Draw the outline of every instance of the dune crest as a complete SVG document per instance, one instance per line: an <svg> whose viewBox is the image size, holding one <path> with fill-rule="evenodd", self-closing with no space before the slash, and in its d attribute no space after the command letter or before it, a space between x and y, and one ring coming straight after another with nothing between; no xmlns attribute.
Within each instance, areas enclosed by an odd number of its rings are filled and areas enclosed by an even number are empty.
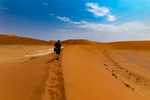
<svg viewBox="0 0 150 100"><path fill-rule="evenodd" d="M67 40L61 41L62 44L75 45L87 45L98 44L99 42L90 41L85 39L71 39Z"/></svg>
<svg viewBox="0 0 150 100"><path fill-rule="evenodd" d="M0 45L49 45L51 44L47 41L35 39L24 37L14 35L10 35L0 34Z"/></svg>

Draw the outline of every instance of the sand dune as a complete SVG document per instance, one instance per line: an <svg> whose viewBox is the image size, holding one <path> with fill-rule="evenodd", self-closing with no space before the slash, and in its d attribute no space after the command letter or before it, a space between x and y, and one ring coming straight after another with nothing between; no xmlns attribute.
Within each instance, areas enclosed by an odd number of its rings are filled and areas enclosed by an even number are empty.
<svg viewBox="0 0 150 100"><path fill-rule="evenodd" d="M50 45L50 42L42 40L35 39L24 37L13 35L8 35L0 34L0 45L19 45L17 44L24 45Z"/></svg>
<svg viewBox="0 0 150 100"><path fill-rule="evenodd" d="M53 92L52 91L51 89L57 89L57 92L62 91L63 86L61 83L64 81L59 81L63 75L59 76L61 71L57 60L53 60L57 57L56 56L53 52L53 46L49 45L49 43L45 42L38 40L30 39L28 40L32 40L28 43L23 43L27 40L23 37L22 37L11 35L6 36L7 38L0 37L2 39L0 47L0 96L0 100L50 100L46 97L51 97L49 92L49 91ZM52 86L50 85L48 79L53 82L54 81L52 76L50 76L53 74L57 71L59 72L55 74L59 74L58 77L55 77L58 81L52 85L56 85L60 88L50 88L46 86ZM53 70L49 70L53 67L57 67L58 65L58 67L53 73ZM10 40L12 40L12 44L9 44ZM59 97L63 98L63 94L59 94L62 95ZM21 43L17 44L19 40ZM39 43L35 45L38 41ZM22 42L21 38L22 39L24 40ZM48 56L43 56L43 55L47 55ZM59 86L58 82L59 83L61 84ZM5 40L8 39L9 41ZM51 75L48 74L50 73Z"/></svg>
<svg viewBox="0 0 150 100"><path fill-rule="evenodd" d="M132 90L133 89L128 88L127 83L125 86L119 79L115 79L108 70L107 66L114 66L113 63L109 63L106 58L103 54L103 45L95 46L96 45L88 46L70 46L66 48L65 49L63 52L62 64L64 72L65 86L67 97L68 100L102 100L100 99L107 100L149 100Z"/></svg>
<svg viewBox="0 0 150 100"><path fill-rule="evenodd" d="M35 45L37 46L33 45L0 45L0 56L1 54L0 59L0 73L12 67L20 64L24 62L30 60L28 59L34 58L45 55L49 53L53 52L53 46L45 45Z"/></svg>
<svg viewBox="0 0 150 100"><path fill-rule="evenodd" d="M102 43L79 39L75 40L70 40L62 41L62 46L66 46L62 52L61 60L55 60L56 56L53 52L52 54L54 42L56 41L45 41L27 38L11 35L0 35L1 42L0 49L1 53L0 62L0 100L102 100L150 100L149 86L150 82L149 80L150 70L149 64L150 56L150 41L135 41L106 43ZM42 55L47 55L40 57Z"/></svg>
<svg viewBox="0 0 150 100"><path fill-rule="evenodd" d="M44 92L46 80L48 78L48 74L49 66L47 62L52 60L53 59L53 55L49 55L41 58L34 59L18 66L12 68L0 74L0 100L41 100L43 92Z"/></svg>
<svg viewBox="0 0 150 100"><path fill-rule="evenodd" d="M54 45L57 41L55 40L50 40L47 42L49 42Z"/></svg>
<svg viewBox="0 0 150 100"><path fill-rule="evenodd" d="M65 45L67 44L68 45L86 45L99 44L99 42L90 41L85 39L71 39L69 40L65 40L60 42Z"/></svg>
<svg viewBox="0 0 150 100"><path fill-rule="evenodd" d="M126 41L122 42L116 42L106 43L106 46L110 48L108 49L117 49L130 50L150 50L150 41Z"/></svg>
<svg viewBox="0 0 150 100"><path fill-rule="evenodd" d="M24 62L19 63L19 65L14 65L13 67L3 70L0 74L0 90L1 88L0 95L0 100L65 100L65 95L64 90L62 69L61 64L61 60L58 61L57 62L55 53L51 53L51 54L45 56L39 57L32 57Z"/></svg>

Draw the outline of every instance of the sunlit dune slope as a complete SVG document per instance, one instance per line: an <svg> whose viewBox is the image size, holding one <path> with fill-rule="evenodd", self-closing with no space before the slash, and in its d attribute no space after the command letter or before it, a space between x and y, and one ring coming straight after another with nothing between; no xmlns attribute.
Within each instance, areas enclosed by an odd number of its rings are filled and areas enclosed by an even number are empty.
<svg viewBox="0 0 150 100"><path fill-rule="evenodd" d="M8 35L0 34L0 45L47 45L51 44L47 41L35 39L24 37L13 35Z"/></svg>
<svg viewBox="0 0 150 100"><path fill-rule="evenodd" d="M118 79L117 79L111 75L113 74L107 70L107 66L109 68L108 66L114 66L113 63L110 63L110 64L106 66L107 61L105 56L103 54L103 48L110 47L103 44L101 45L81 45L69 46L64 49L62 57L62 64L64 77L65 83L65 87L67 100L149 100L144 97L140 95L131 89L126 86Z"/></svg>

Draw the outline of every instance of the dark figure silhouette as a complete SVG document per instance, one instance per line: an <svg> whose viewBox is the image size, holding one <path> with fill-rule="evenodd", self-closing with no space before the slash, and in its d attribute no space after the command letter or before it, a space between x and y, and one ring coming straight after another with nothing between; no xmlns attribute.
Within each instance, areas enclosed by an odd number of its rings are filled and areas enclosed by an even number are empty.
<svg viewBox="0 0 150 100"><path fill-rule="evenodd" d="M61 44L59 39L58 42L55 43L54 48L55 46L54 50L56 53L57 58L55 59L58 60L59 59L59 55L61 50Z"/></svg>

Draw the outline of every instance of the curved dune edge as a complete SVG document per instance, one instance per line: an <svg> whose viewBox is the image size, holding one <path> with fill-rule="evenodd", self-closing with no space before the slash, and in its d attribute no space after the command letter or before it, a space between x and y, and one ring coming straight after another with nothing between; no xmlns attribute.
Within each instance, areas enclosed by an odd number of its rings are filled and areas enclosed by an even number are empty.
<svg viewBox="0 0 150 100"><path fill-rule="evenodd" d="M69 46L64 49L62 59L63 72L64 76L65 88L67 99L68 100L102 100L100 99L107 100L149 100L144 97L145 96L140 95L131 89L125 86L124 83L121 82L113 77L109 71L107 71L105 63L107 62L105 58L107 57L103 56L103 50L93 45L89 46L81 46L77 45L75 46Z"/></svg>
<svg viewBox="0 0 150 100"><path fill-rule="evenodd" d="M61 71L61 67L59 62L61 62L60 60L58 61L55 60L56 55L53 53L42 57L33 59L23 63L19 65L9 69L4 72L0 74L0 100L64 100L63 97L64 88L62 82L63 84L63 80ZM55 90L57 91L52 91L52 89ZM55 70L50 70L53 69ZM48 81L48 85L47 83Z"/></svg>
<svg viewBox="0 0 150 100"><path fill-rule="evenodd" d="M0 45L53 45L53 44L47 41L35 39L26 37L25 37L14 35L9 34L11 35L1 34L0 35Z"/></svg>

